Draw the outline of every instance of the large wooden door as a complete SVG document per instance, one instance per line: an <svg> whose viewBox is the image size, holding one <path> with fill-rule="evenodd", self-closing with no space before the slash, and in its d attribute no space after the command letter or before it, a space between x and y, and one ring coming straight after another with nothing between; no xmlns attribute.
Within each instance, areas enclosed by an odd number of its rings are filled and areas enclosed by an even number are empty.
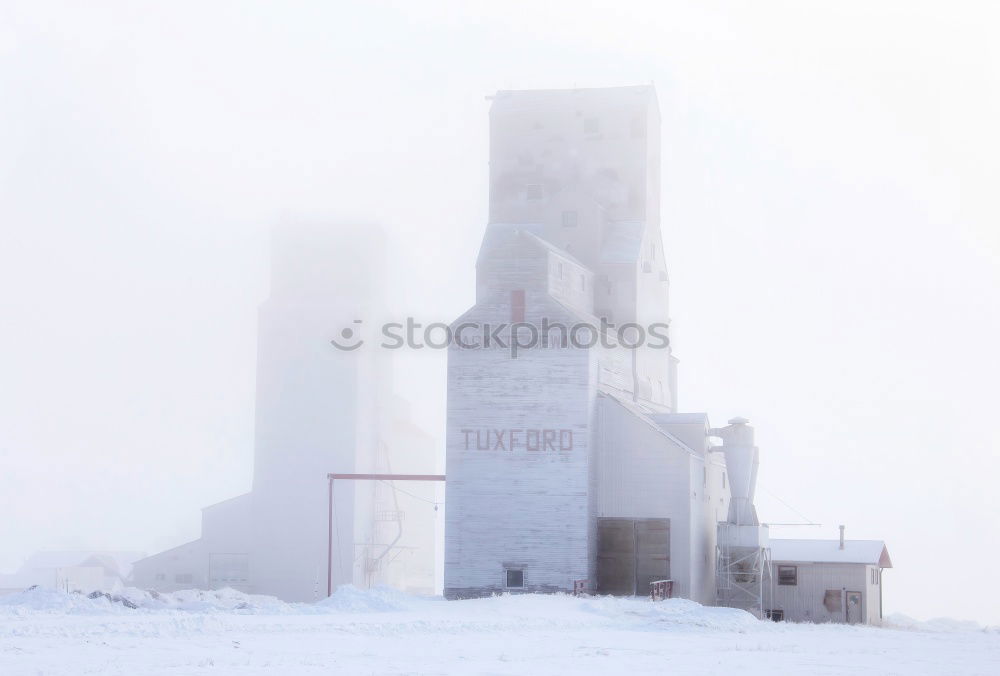
<svg viewBox="0 0 1000 676"><path fill-rule="evenodd" d="M598 520L597 594L624 595L633 595L635 586L635 542L634 523L631 519L602 518Z"/></svg>
<svg viewBox="0 0 1000 676"><path fill-rule="evenodd" d="M650 583L659 580L669 579L670 575L669 559L670 531L668 519L644 519L635 521L636 543L636 574L635 595L645 595L650 593Z"/></svg>
<svg viewBox="0 0 1000 676"><path fill-rule="evenodd" d="M669 519L598 518L597 576L597 593L623 596L649 594L650 582L669 578Z"/></svg>

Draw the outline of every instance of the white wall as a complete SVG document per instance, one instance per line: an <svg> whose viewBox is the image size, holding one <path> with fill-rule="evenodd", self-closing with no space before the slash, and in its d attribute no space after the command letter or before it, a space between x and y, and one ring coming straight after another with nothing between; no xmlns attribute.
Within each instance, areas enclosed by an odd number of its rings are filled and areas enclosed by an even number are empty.
<svg viewBox="0 0 1000 676"><path fill-rule="evenodd" d="M877 618L878 612L877 589L870 589L868 579L869 567L862 564L825 563L773 561L775 582L773 608L783 610L785 621L810 622L845 622L843 606L846 601L844 590L862 592L862 617L872 618L872 608ZM797 567L797 586L778 585L778 566L793 565ZM827 590L842 590L841 607L831 613L824 604L824 595Z"/></svg>
<svg viewBox="0 0 1000 676"><path fill-rule="evenodd" d="M525 589L537 591L572 591L574 579L588 579L591 519L588 506L590 467L590 408L594 382L589 351L571 348L526 350L513 359L504 349L449 350L448 381L445 594L450 597L502 592L505 566L524 566ZM527 436L547 430L572 433L572 450L527 451ZM573 321L573 317L544 295L528 293L528 316L541 311L554 321ZM504 430L508 440L513 429L521 440L512 451L496 450L493 430ZM483 322L502 318L505 309L494 310L487 306L462 317ZM489 443L489 450L478 450L477 442Z"/></svg>
<svg viewBox="0 0 1000 676"><path fill-rule="evenodd" d="M195 588L209 588L208 571L208 557L202 540L196 540L136 562L133 568L131 584L139 588L167 592Z"/></svg>
<svg viewBox="0 0 1000 676"><path fill-rule="evenodd" d="M674 595L708 603L714 602L715 509L711 506L720 499L725 504L721 482L722 467L714 457L707 460L710 471L706 484L704 472L707 457L702 449L691 449L639 417L609 396L598 397L595 471L597 475L596 512L598 517L642 518L670 518L670 576L675 582Z"/></svg>

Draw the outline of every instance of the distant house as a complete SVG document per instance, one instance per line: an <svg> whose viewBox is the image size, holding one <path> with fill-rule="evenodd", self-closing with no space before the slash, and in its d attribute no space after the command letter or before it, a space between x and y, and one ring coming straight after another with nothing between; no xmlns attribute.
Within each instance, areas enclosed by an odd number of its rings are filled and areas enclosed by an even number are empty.
<svg viewBox="0 0 1000 676"><path fill-rule="evenodd" d="M772 619L802 622L828 622L868 624L880 624L882 617L882 570L893 567L884 542L876 540L843 540L772 539L770 543L774 583L774 593L771 613Z"/></svg>
<svg viewBox="0 0 1000 676"><path fill-rule="evenodd" d="M0 575L0 593L20 591L35 586L88 593L94 591L114 591L123 587L131 572L132 564L144 556L142 552L100 551L41 551L31 555L15 573Z"/></svg>

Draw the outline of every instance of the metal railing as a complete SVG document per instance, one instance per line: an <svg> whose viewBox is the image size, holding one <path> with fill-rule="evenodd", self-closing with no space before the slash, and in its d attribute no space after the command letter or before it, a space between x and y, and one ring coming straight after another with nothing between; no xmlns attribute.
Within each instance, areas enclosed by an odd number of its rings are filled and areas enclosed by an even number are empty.
<svg viewBox="0 0 1000 676"><path fill-rule="evenodd" d="M657 601L672 598L673 586L673 580L669 579L657 580L650 583L650 597L652 601Z"/></svg>

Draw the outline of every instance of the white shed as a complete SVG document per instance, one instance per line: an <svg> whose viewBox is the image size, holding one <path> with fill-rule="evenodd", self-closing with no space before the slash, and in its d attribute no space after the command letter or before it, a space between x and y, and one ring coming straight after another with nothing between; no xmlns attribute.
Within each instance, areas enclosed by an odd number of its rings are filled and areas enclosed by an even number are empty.
<svg viewBox="0 0 1000 676"><path fill-rule="evenodd" d="M771 539L770 543L774 581L774 595L771 613L772 619L803 622L826 622L880 624L882 616L882 569L893 567L883 540L842 540Z"/></svg>

